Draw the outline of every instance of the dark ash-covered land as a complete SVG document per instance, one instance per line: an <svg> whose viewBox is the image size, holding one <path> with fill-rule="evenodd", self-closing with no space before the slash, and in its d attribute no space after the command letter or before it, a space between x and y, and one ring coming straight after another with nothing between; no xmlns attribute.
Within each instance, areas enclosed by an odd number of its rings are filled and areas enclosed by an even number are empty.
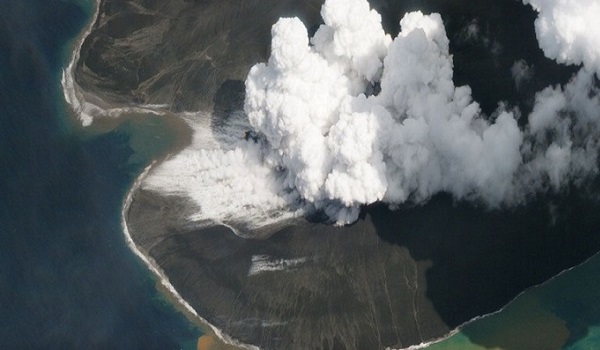
<svg viewBox="0 0 600 350"><path fill-rule="evenodd" d="M387 346L404 347L440 337L469 319L498 309L527 287L540 283L595 253L600 247L598 204L575 196L550 208L542 202L510 213L487 212L465 205L453 205L451 198L437 197L423 207L404 209L392 212L378 205L366 209L363 218L353 225L343 228L314 223L305 223L286 228L265 240L251 240L240 238L223 226L206 229L186 228L184 198L167 198L141 190L136 195L129 213L129 227L136 242L151 255L164 270L184 298L207 320L235 338L268 349L381 349ZM271 262L289 261L286 269L250 274L254 259Z"/></svg>
<svg viewBox="0 0 600 350"><path fill-rule="evenodd" d="M527 287L543 282L564 269L580 263L600 249L600 220L598 203L574 192L566 196L541 198L525 207L492 212L439 195L423 206L392 211L378 204L364 209L361 219L351 226L339 227L301 221L263 240L242 239L223 226L197 229L184 220L193 208L185 199L137 190L128 214L128 225L134 241L159 264L177 290L201 316L233 338L266 349L371 349L408 346L438 338L469 319L499 309ZM212 111L215 119L224 118L243 102L243 82L251 65L267 59L271 25L281 16L299 16L312 30L319 24L321 0L190 1L102 0L95 28L85 41L75 74L81 88L114 104L166 104L171 111ZM385 28L395 35L403 12L418 9L441 12L446 24L455 61L455 82L470 85L485 111L492 111L499 100L516 101L524 112L531 106L533 92L552 83L565 82L573 71L544 58L535 39L532 10L515 1L410 1L372 0L372 4L384 17ZM524 58L545 75L537 75L517 88L509 73L513 62ZM472 40L464 37L464 26L475 18L489 40ZM262 264L270 268L260 271L251 269Z"/></svg>
<svg viewBox="0 0 600 350"><path fill-rule="evenodd" d="M185 111L208 110L212 105L213 97L221 84L228 80L244 80L250 66L263 59L268 53L267 44L270 40L270 26L281 16L299 16L307 23L318 23L321 1L316 0L302 1L212 1L202 0L148 1L136 0L132 1L102 0L100 4L100 13L92 32L83 45L76 72L76 80L84 90L100 93L107 100L115 103L168 104L172 111Z"/></svg>

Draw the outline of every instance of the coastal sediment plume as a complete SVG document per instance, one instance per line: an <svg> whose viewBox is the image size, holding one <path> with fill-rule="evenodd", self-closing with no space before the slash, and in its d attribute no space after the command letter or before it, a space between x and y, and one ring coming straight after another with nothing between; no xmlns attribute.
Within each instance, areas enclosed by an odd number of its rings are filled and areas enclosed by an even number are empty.
<svg viewBox="0 0 600 350"><path fill-rule="evenodd" d="M453 62L443 21L439 14L407 13L401 21L401 32L393 39L383 31L380 15L364 0L327 0L320 11L324 22L310 39L305 25L298 18L282 18L273 26L270 59L251 68L247 78L244 113L234 115L229 122L214 130L218 145L207 149L199 139L190 149L162 165L146 180L145 188L190 196L198 206L197 221L244 222L247 227L255 228L280 219L313 212L323 212L333 223L346 224L357 220L361 205L382 201L392 205L424 202L439 192L450 193L456 200L472 200L494 208L524 203L530 197L549 190L557 192L570 185L582 185L597 175L600 128L600 101L596 75L600 72L600 59L593 42L598 42L598 29L588 14L581 23L576 11L588 11L585 6L566 11L562 1L524 0L539 12L536 28L540 45L548 57L563 63L584 65L565 86L551 86L536 93L533 111L527 116L499 100L497 110L486 116L473 98L470 86L455 86L453 79ZM555 9L565 16L550 16Z"/></svg>

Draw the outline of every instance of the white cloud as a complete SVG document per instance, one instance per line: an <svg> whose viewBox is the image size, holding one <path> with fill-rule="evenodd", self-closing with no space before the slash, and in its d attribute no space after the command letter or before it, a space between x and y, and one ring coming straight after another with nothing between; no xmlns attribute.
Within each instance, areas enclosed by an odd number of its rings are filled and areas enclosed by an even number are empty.
<svg viewBox="0 0 600 350"><path fill-rule="evenodd" d="M577 182L598 174L598 157L600 130L600 90L594 84L594 74L582 68L565 87L549 87L536 94L535 106L528 119L527 139L523 146L526 162L523 168L524 172L519 179L523 185L531 190L544 190L547 184L555 189L559 189L566 184L573 181ZM548 179L548 183L543 182Z"/></svg>
<svg viewBox="0 0 600 350"><path fill-rule="evenodd" d="M419 12L408 13L401 21L402 30L391 44L382 29L379 16L369 9L366 1L357 1L350 11L344 1L327 1L322 11L326 24L315 33L314 46L308 46L306 39L298 40L307 31L297 19L282 19L273 26L273 52L268 64L259 64L252 69L247 80L246 112L255 131L267 138L271 161L286 169L289 187L318 208L328 208L338 222L346 223L355 220L360 205L382 200L395 204L409 200L422 201L441 191L447 191L459 198L477 198L498 206L507 196L512 175L520 164L521 158L519 151L522 135L511 112L500 112L495 122L490 123L481 114L478 104L472 101L469 87L455 87L452 79L453 71L448 39L439 14L425 15ZM367 97L362 93L373 77L380 76L380 95ZM368 33L353 37L356 28L362 28L352 21L364 22L364 18L370 18ZM299 45L275 45L286 40L281 36L293 30L294 35L285 36ZM300 61L287 65L279 64L279 57L292 57ZM370 57L357 65L355 57ZM346 207L341 217L334 212Z"/></svg>
<svg viewBox="0 0 600 350"><path fill-rule="evenodd" d="M198 204L199 212L193 219L226 222L238 220L249 222L250 227L257 227L318 208L340 225L357 219L361 205L382 201L394 205L406 202L422 203L437 193L447 192L457 199L477 200L493 207L523 202L531 194L550 189L557 192L572 181L579 182L598 173L597 162L600 134L600 100L592 71L584 68L565 86L548 87L536 95L535 105L525 127L519 127L514 112L501 107L491 116L483 115L468 86L455 87L453 80L453 62L445 29L440 14L407 13L401 21L401 32L393 40L383 32L380 16L363 0L327 0L322 9L324 23L310 39L301 21L296 18L282 18L272 28L271 58L265 63L259 63L250 70L246 83L245 112L249 121L217 132L232 139L224 145L206 146L206 135L197 136L192 147L159 167L146 182L146 187L169 193L186 194ZM592 49L583 56L573 56L573 63L580 59L596 70ZM517 80L528 77L526 65L517 65L513 72ZM549 1L531 1L544 18ZM259 141L245 140L240 136L251 129ZM562 8L563 2L557 0L552 9ZM367 96L366 91L379 91L378 95ZM563 50L561 36L555 46ZM564 51L573 54L579 46ZM575 20L570 16L558 16L566 20ZM196 135L207 127L199 126Z"/></svg>
<svg viewBox="0 0 600 350"><path fill-rule="evenodd" d="M600 1L596 0L522 0L526 4L530 4L539 14L535 24L537 37L539 44L546 56L560 63L571 64L584 64L587 69L600 74L600 23L597 18L600 13Z"/></svg>
<svg viewBox="0 0 600 350"><path fill-rule="evenodd" d="M517 89L521 88L523 84L531 80L533 76L534 70L533 66L530 66L525 60L521 59L514 62L511 68L511 73Z"/></svg>

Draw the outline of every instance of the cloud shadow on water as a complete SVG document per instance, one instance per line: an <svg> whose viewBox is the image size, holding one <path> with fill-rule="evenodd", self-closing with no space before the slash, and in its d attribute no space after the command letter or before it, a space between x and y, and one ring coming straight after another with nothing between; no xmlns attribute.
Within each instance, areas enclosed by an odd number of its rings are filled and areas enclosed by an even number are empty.
<svg viewBox="0 0 600 350"><path fill-rule="evenodd" d="M430 261L432 265L426 274L427 286L427 296L442 319L451 328L457 327L464 321L499 309L527 288L545 281L562 271L586 260L600 249L600 219L597 215L600 205L592 199L580 195L573 191L562 198L553 198L546 196L537 200L526 206L510 210L484 210L465 203L452 203L452 199L445 195L438 195L422 207L401 209L397 212L392 212L382 205L375 205L366 209L371 217L380 238L390 243L406 247L415 261ZM507 343L495 343L475 332L470 334L467 327L464 333L475 343L488 347L515 348ZM594 318L588 324L598 323Z"/></svg>

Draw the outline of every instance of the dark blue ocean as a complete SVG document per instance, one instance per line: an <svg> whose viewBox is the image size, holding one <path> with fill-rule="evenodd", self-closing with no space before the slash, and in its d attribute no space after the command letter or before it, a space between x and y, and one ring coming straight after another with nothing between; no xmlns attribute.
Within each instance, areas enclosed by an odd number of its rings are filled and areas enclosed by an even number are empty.
<svg viewBox="0 0 600 350"><path fill-rule="evenodd" d="M91 17L91 1L32 0L26 1L0 0L0 349L102 349L168 349L193 348L200 331L157 292L154 280L145 267L127 248L120 225L120 210L122 198L136 175L144 165L144 161L131 162L130 134L122 128L99 136L83 136L69 120L60 87L61 68L68 60L70 52L68 45Z"/></svg>

